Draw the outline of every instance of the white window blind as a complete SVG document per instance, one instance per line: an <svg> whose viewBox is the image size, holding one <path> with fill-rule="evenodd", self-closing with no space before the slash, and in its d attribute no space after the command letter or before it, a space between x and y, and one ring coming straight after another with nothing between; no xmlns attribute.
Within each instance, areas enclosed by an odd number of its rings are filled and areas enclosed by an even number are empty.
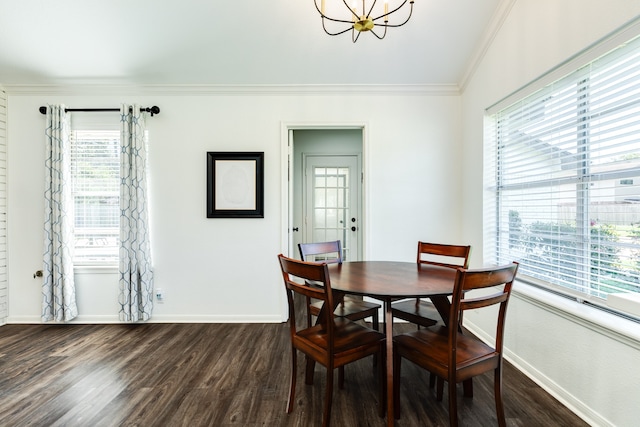
<svg viewBox="0 0 640 427"><path fill-rule="evenodd" d="M72 132L72 191L74 202L75 248L74 263L79 264L114 264L118 263L120 210L119 205L120 150L119 145L120 131L77 130Z"/></svg>
<svg viewBox="0 0 640 427"><path fill-rule="evenodd" d="M636 38L556 81L551 83L512 105L494 113L486 119L485 184L485 254L495 263L520 262L519 275L585 298L602 299L609 293L640 292L640 38Z"/></svg>

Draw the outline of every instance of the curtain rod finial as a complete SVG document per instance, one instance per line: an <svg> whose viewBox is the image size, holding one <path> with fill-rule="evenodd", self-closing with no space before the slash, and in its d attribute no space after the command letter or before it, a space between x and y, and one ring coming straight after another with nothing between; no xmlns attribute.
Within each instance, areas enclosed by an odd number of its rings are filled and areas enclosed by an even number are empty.
<svg viewBox="0 0 640 427"><path fill-rule="evenodd" d="M159 114L160 110L159 107L155 106L151 106L153 107L148 108L150 107L146 108L147 113L149 111L152 118L155 114Z"/></svg>

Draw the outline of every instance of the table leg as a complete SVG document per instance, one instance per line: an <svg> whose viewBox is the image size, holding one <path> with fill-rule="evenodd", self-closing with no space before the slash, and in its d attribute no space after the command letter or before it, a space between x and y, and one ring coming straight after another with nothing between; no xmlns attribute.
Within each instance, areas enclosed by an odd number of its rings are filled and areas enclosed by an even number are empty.
<svg viewBox="0 0 640 427"><path fill-rule="evenodd" d="M395 425L394 413L393 390L394 385L393 380L393 327L391 307L391 300L384 300L385 316L386 354L386 367L387 389L386 398L387 396L387 411L386 415L387 419L387 426L392 427Z"/></svg>
<svg viewBox="0 0 640 427"><path fill-rule="evenodd" d="M446 296L432 296L430 298L435 307L439 313L445 325L448 326L449 315L449 311L451 304Z"/></svg>

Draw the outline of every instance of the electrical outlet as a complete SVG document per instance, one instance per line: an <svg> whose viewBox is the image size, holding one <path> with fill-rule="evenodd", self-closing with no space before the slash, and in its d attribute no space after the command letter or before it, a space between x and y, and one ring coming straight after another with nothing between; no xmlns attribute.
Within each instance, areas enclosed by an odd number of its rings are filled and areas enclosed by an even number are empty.
<svg viewBox="0 0 640 427"><path fill-rule="evenodd" d="M156 299L159 301L163 301L164 299L164 294L162 290L163 289L158 288L157 290L156 288Z"/></svg>

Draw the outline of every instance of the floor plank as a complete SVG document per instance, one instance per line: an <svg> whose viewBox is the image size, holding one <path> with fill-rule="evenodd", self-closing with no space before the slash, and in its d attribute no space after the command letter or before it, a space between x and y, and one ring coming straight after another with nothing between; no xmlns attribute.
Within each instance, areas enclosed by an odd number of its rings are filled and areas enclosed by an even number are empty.
<svg viewBox="0 0 640 427"><path fill-rule="evenodd" d="M285 413L289 383L289 347L287 326L283 324L140 324L136 325L7 325L0 327L0 425L7 426L304 426L320 425L325 377L324 368L317 366L314 386L304 385L303 357L299 357L296 403L292 414ZM504 398L508 426L582 426L586 424L507 363L504 375ZM386 422L377 415L377 386L371 360L367 359L347 366L344 390L335 389L332 426L383 426ZM434 391L428 388L428 374L407 362L403 367L401 390L403 412L397 426L443 426L448 424L447 399L437 403ZM487 426L496 424L491 375L485 375L474 382L474 399L459 398L459 418L463 426Z"/></svg>

